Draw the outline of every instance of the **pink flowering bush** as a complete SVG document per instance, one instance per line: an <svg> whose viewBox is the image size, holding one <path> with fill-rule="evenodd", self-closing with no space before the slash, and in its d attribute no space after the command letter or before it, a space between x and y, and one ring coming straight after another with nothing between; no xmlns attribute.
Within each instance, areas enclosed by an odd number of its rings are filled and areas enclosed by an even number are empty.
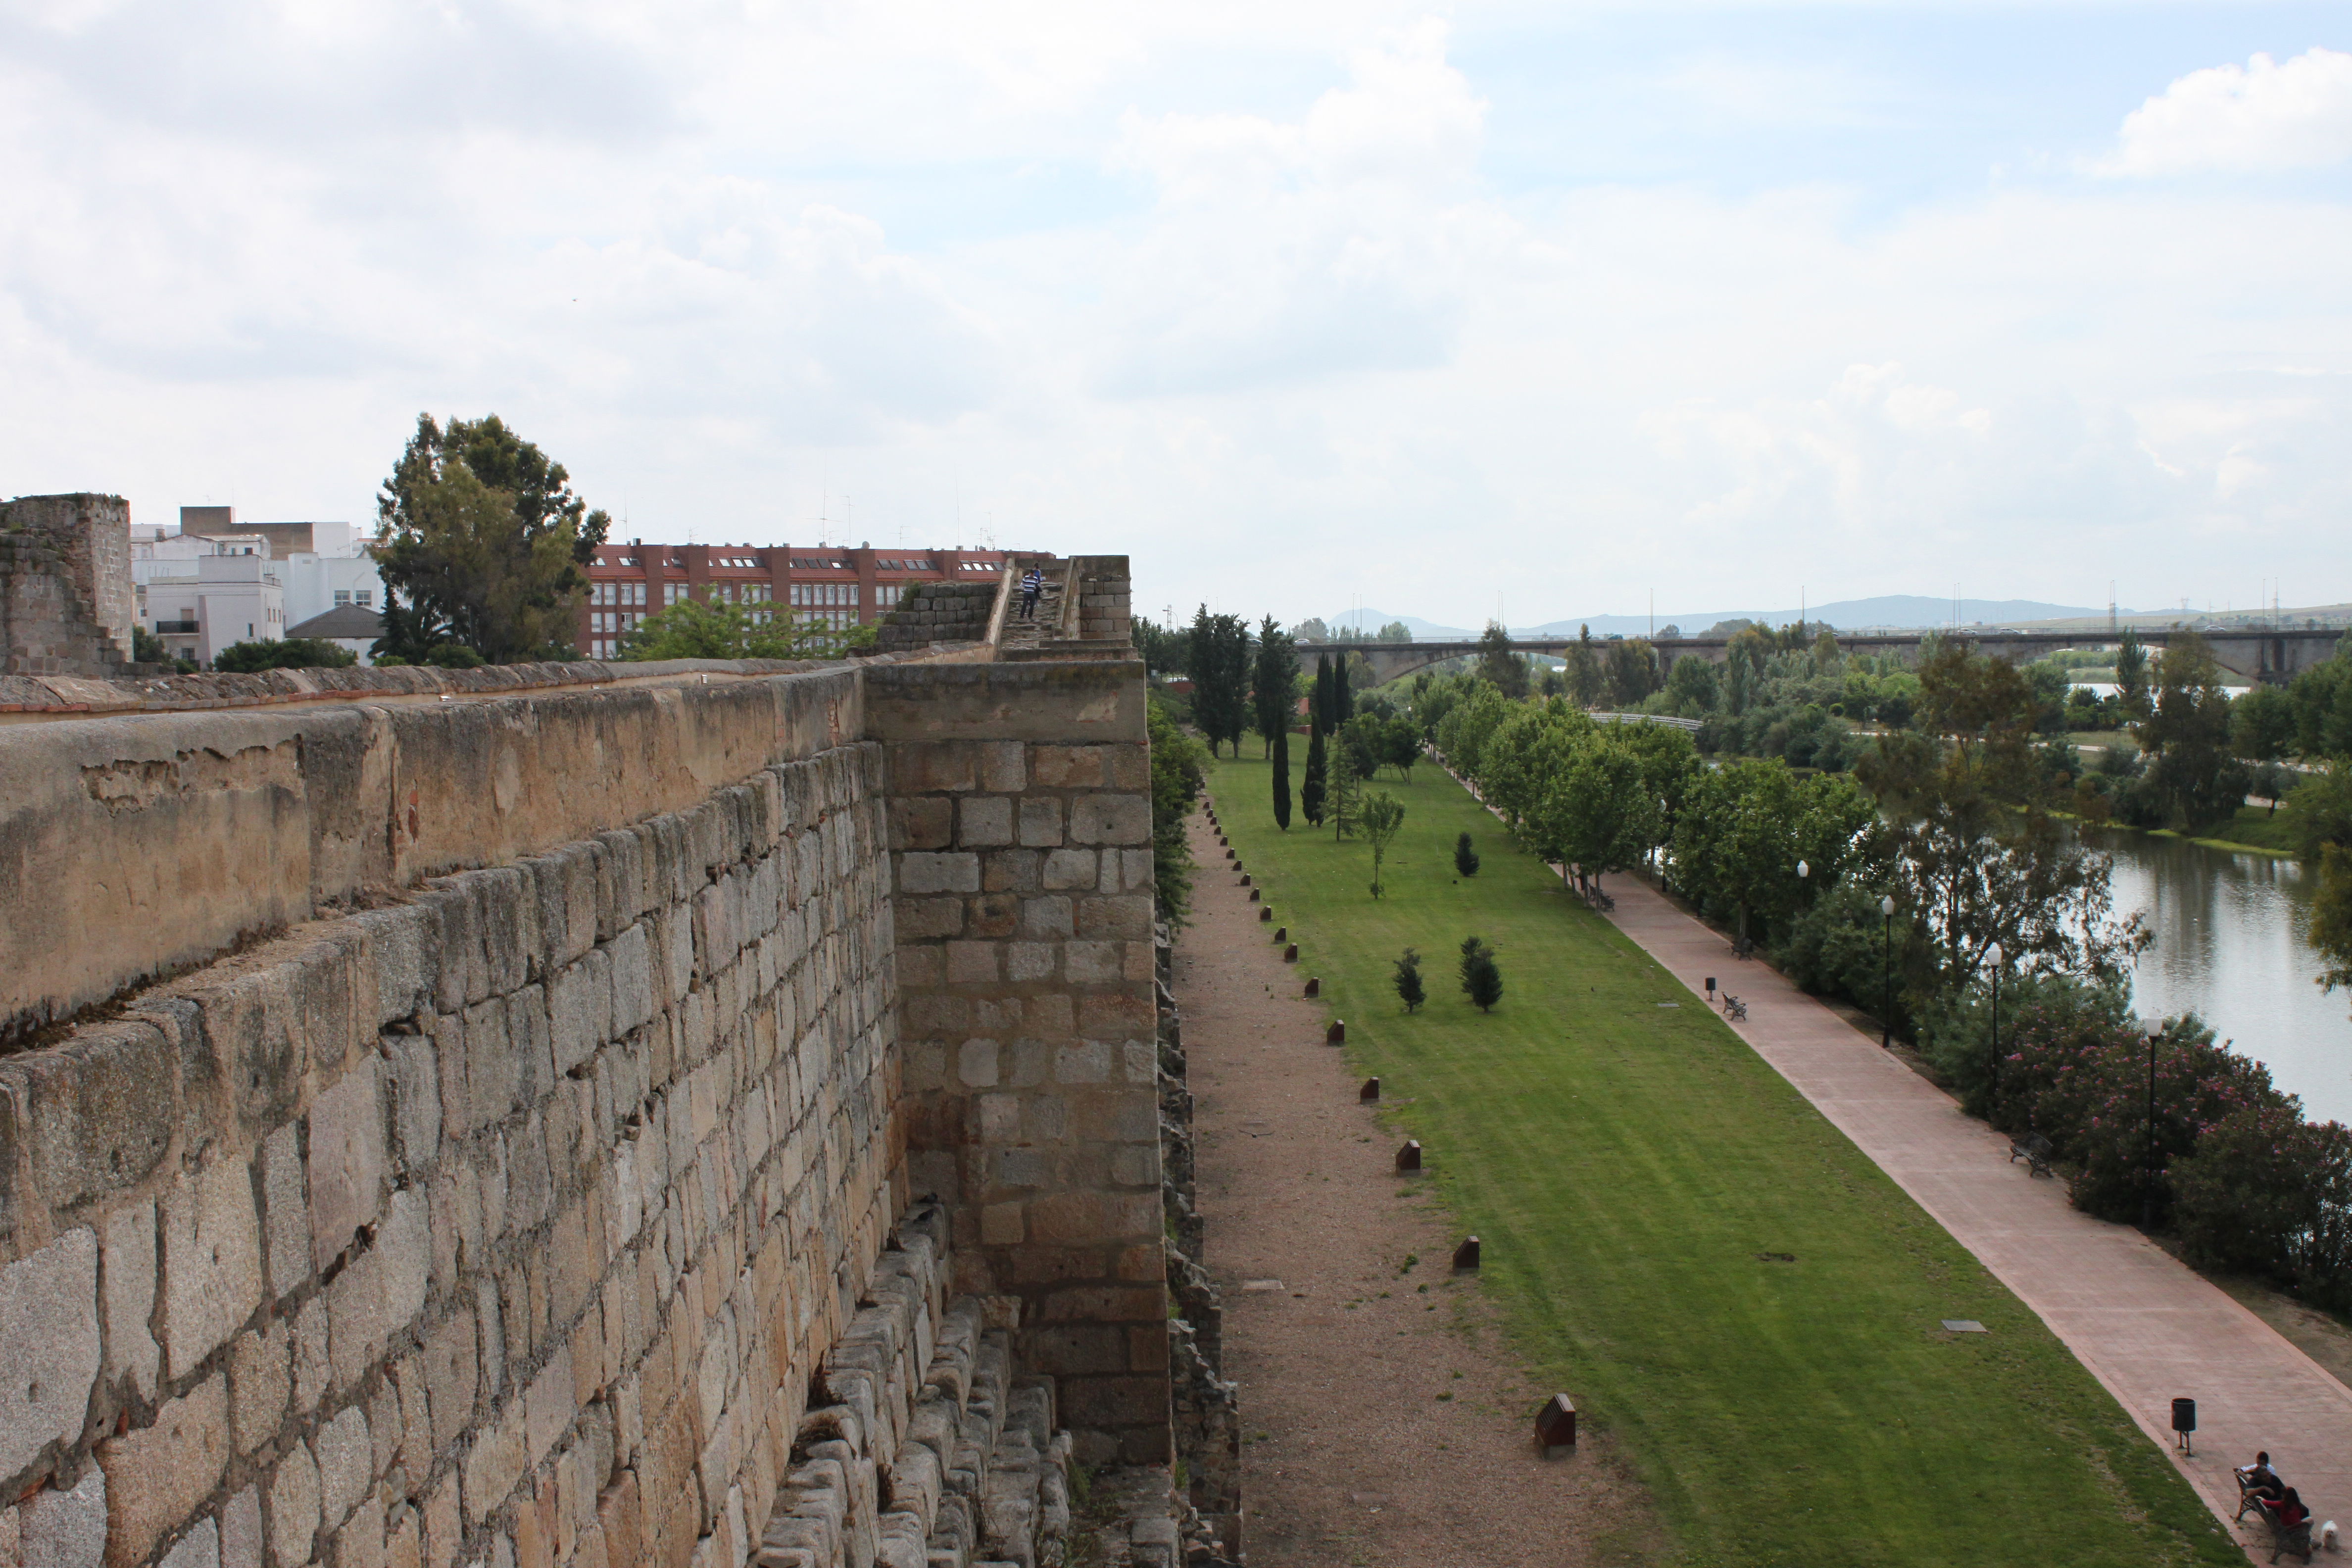
<svg viewBox="0 0 2352 1568"><path fill-rule="evenodd" d="M2313 1302L2340 1310L2352 1304L2352 1132L2337 1122L2307 1123L2293 1100L2235 1110L2207 1130L2194 1152L2180 1163L2174 1175L2178 1225L2190 1259L2201 1266L2261 1277L2295 1289Z"/></svg>

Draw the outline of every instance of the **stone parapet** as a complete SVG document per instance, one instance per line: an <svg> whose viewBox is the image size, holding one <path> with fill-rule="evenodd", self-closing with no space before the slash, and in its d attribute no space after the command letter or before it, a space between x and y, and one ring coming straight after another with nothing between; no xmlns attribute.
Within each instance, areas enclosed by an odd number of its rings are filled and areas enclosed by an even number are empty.
<svg viewBox="0 0 2352 1568"><path fill-rule="evenodd" d="M37 1532L89 1511L107 1568L238 1561L250 1564L650 1563L737 1568L751 1547L747 1522L784 1477L822 1356L852 1318L901 1200L880 747L855 742L713 790L699 803L501 866L429 881L394 906L320 922L134 999L121 1016L0 1062L0 1175L6 1202L0 1336L40 1368L0 1394L0 1489Z"/></svg>

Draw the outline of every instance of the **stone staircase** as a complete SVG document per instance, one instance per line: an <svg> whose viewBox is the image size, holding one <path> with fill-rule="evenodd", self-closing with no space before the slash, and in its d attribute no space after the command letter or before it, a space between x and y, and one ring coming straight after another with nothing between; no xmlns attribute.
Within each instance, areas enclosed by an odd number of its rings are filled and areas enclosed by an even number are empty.
<svg viewBox="0 0 2352 1568"><path fill-rule="evenodd" d="M1034 649L1048 642L1060 640L1067 584L1068 563L1056 561L1043 563L1044 585L1033 616L1027 619L1021 618L1021 599L1018 578L1014 583L999 647L1001 650Z"/></svg>

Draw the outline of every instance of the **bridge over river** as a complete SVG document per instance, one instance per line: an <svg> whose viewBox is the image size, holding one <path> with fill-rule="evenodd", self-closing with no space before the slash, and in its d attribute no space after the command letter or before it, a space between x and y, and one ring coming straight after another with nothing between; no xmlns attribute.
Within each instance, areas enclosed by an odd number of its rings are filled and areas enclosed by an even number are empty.
<svg viewBox="0 0 2352 1568"><path fill-rule="evenodd" d="M2251 682L2273 685L2329 658L2345 633L2342 629L2250 629L2210 630L2201 634L2223 668ZM1384 683L1446 660L1480 654L1482 647L1476 640L1301 644L1303 649L1362 653L1378 682ZM2121 634L2102 629L2064 632L1984 631L1939 634L1964 639L1979 650L2017 662L2031 662L2058 649L2113 645ZM1719 665L1727 658L1730 637L1685 637L1652 640L1663 669L1680 658L1696 657ZM1853 634L1832 632L1843 652L1876 654L1916 649L1927 633ZM1562 637L1512 639L1514 652L1563 655L1582 639ZM2162 647L2183 629L2134 629L2142 644Z"/></svg>

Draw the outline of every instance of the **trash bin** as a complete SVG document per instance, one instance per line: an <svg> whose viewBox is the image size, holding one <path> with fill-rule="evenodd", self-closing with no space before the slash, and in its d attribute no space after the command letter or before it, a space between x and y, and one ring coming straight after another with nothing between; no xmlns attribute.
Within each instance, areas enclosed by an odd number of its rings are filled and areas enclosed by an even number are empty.
<svg viewBox="0 0 2352 1568"><path fill-rule="evenodd" d="M2191 1436L2197 1428L2197 1410L2195 1399L2187 1397L2175 1397L2171 1402L2171 1428L2175 1432L2177 1446L2185 1453L2191 1452Z"/></svg>

